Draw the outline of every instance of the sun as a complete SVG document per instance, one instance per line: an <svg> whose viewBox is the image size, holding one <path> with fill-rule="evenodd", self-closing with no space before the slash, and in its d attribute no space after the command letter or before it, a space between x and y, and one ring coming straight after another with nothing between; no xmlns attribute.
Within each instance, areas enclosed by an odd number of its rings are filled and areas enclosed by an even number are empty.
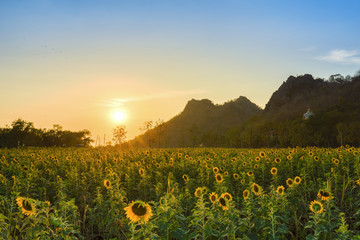
<svg viewBox="0 0 360 240"><path fill-rule="evenodd" d="M114 112L113 115L113 119L114 121L119 123L124 122L124 121L126 117L125 113L123 112L125 111L122 111L118 110Z"/></svg>

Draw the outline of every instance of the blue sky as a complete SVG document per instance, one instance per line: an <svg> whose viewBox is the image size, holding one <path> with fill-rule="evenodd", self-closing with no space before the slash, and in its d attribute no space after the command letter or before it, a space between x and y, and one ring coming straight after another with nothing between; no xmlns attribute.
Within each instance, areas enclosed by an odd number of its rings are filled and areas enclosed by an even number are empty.
<svg viewBox="0 0 360 240"><path fill-rule="evenodd" d="M139 134L139 127L143 121L160 119L167 120L181 112L188 100L207 98L219 104L243 95L263 108L274 91L291 75L311 74L315 77L328 78L331 74L354 75L360 68L359 1L168 1L40 1L0 1L0 109L2 113L0 127L10 123L18 117L34 122L36 127L50 127L56 123L72 130L90 129L94 138L105 133L110 136L115 123L110 120L109 114L117 109L127 112L128 138Z"/></svg>

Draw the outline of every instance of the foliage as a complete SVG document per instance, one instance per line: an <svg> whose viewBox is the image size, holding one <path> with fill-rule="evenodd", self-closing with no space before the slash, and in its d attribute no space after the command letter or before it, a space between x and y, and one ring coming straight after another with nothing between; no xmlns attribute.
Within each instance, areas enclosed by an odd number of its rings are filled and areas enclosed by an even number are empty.
<svg viewBox="0 0 360 240"><path fill-rule="evenodd" d="M11 127L0 128L0 147L6 147L10 148L12 147L35 146L39 147L44 146L48 147L53 146L64 146L68 147L81 146L88 146L92 141L90 138L90 133L88 130L84 130L76 132L72 132L67 130L63 130L61 126L55 124L52 129L39 129L35 128L32 122L27 122L21 119L18 119L12 122Z"/></svg>
<svg viewBox="0 0 360 240"><path fill-rule="evenodd" d="M334 149L310 147L303 148L265 149L157 149L120 151L116 148L38 148L0 149L0 237L6 239L31 239L35 238L48 239L151 239L360 239L360 161L359 148L347 146ZM126 211L132 202L144 202L145 209L138 205L127 215ZM147 214L144 221L133 222L137 215ZM20 202L20 198L28 202Z"/></svg>

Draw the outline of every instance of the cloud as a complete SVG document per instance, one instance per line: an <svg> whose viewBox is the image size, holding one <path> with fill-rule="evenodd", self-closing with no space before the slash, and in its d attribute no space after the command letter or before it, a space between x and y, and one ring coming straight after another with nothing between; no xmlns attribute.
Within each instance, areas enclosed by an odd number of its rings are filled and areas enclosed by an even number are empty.
<svg viewBox="0 0 360 240"><path fill-rule="evenodd" d="M340 49L335 49L328 53L328 54L329 55L316 57L317 60L332 62L336 63L353 64L360 64L360 52L357 50L351 50L351 51Z"/></svg>
<svg viewBox="0 0 360 240"><path fill-rule="evenodd" d="M121 106L125 103L130 102L143 101L157 99L165 99L178 97L182 96L191 95L201 94L206 92L205 90L195 89L191 90L175 91L168 91L161 93L145 95L123 98L114 98L106 100L100 105L104 105L108 107L117 107Z"/></svg>

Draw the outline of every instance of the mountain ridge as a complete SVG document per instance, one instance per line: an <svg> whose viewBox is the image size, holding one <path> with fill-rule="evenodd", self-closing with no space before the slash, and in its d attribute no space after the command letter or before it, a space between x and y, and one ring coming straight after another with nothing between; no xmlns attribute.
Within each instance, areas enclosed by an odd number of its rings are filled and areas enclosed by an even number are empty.
<svg viewBox="0 0 360 240"><path fill-rule="evenodd" d="M172 147L195 147L199 146L224 147L280 147L313 145L320 146L337 146L346 143L360 145L360 137L353 132L360 132L360 75L345 78L338 74L331 76L328 81L318 78L314 78L310 73L298 76L289 76L272 95L263 110L244 96L226 102L222 104L215 104L209 99L189 100L182 111L167 122L161 124L130 141L131 145L137 146ZM303 114L309 109L315 113L309 120L303 121Z"/></svg>

